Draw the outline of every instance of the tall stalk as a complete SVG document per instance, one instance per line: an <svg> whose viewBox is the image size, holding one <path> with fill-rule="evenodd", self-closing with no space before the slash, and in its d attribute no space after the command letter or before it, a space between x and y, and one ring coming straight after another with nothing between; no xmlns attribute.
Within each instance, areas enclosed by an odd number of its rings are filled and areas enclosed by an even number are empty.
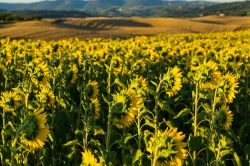
<svg viewBox="0 0 250 166"><path fill-rule="evenodd" d="M155 102L154 100L155 105L154 110L155 116L154 116L155 134L156 135L158 131L158 116L159 110L158 106L159 108L159 103L160 93L162 82L165 80L163 79L161 80L160 81L158 85L157 85L156 89Z"/></svg>
<svg viewBox="0 0 250 166"><path fill-rule="evenodd" d="M110 141L112 126L112 105L110 100L111 98L111 79L112 67L112 63L111 61L108 73L108 77L107 82L108 83L107 90L109 102L108 103L109 106L107 107L109 108L108 111L108 120L107 129L106 144L106 151L107 152L106 159L107 162L107 155L109 154L110 150Z"/></svg>
<svg viewBox="0 0 250 166"><path fill-rule="evenodd" d="M212 115L211 122L211 130L210 139L210 143L212 143L213 136L214 130L215 117L214 113L215 111L216 103L217 89L219 88L216 88L214 94L213 101L212 102L211 115Z"/></svg>
<svg viewBox="0 0 250 166"><path fill-rule="evenodd" d="M141 142L142 135L141 132L141 118L142 117L138 116L137 121L137 127L138 141L138 148L141 152L142 147ZM142 166L142 158L140 155L139 160L139 166ZM138 111L138 115L141 115L139 113Z"/></svg>
<svg viewBox="0 0 250 166"><path fill-rule="evenodd" d="M197 82L195 88L195 93L194 108L194 122L193 127L194 125L194 134L193 132L194 136L195 140L196 140L198 125L197 119L198 115L198 109L199 93L199 82ZM197 153L196 150L194 150L193 154L192 163L193 161L193 166L196 166L197 157Z"/></svg>

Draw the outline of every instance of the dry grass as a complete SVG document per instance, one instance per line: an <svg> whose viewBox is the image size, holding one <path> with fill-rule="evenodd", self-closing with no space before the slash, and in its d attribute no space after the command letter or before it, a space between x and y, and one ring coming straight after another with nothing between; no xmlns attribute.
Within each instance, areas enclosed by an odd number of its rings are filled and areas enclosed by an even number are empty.
<svg viewBox="0 0 250 166"><path fill-rule="evenodd" d="M4 37L9 36L12 38L37 39L42 39L53 40L69 38L74 37L82 38L101 37L128 37L136 35L145 35L160 34L171 33L169 34L178 33L206 33L228 31L234 31L239 30L246 29L250 28L250 17L225 17L210 16L206 17L202 17L189 19L161 18L140 18L136 17L130 18L89 18L79 19L73 18L61 20L55 20L51 19L39 21L33 21L21 22L9 24L0 24L0 36Z"/></svg>

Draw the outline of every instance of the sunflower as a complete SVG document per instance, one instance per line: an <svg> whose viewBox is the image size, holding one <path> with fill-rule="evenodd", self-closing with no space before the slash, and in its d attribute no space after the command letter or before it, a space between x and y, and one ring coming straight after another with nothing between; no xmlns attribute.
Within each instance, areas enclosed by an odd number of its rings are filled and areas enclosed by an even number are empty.
<svg viewBox="0 0 250 166"><path fill-rule="evenodd" d="M55 101L55 97L52 90L48 87L43 87L40 92L37 96L38 99L41 104L46 105L50 107L52 107Z"/></svg>
<svg viewBox="0 0 250 166"><path fill-rule="evenodd" d="M129 88L130 89L126 89L122 90L119 94L114 95L114 103L112 107L113 114L117 117L114 118L114 124L119 128L127 127L131 125L137 114L139 109L141 108L142 101L141 100L140 95L137 94L133 89Z"/></svg>
<svg viewBox="0 0 250 166"><path fill-rule="evenodd" d="M170 96L168 97L174 96L182 87L182 73L181 73L179 68L177 67L173 67L175 68L170 68L167 72L163 77L164 81L164 84L163 84L167 94Z"/></svg>
<svg viewBox="0 0 250 166"><path fill-rule="evenodd" d="M96 99L98 98L94 99L91 101L90 108L91 112L93 115L95 119L99 119L100 117L100 104L98 99Z"/></svg>
<svg viewBox="0 0 250 166"><path fill-rule="evenodd" d="M116 74L118 74L122 72L123 68L123 59L122 61L121 57L117 56L115 56L111 59L112 71Z"/></svg>
<svg viewBox="0 0 250 166"><path fill-rule="evenodd" d="M21 100L22 100L20 96L15 92L9 91L10 92L6 91L7 92L3 92L1 98L0 102L0 106L2 107L5 112L12 112L19 108L19 107L21 104Z"/></svg>
<svg viewBox="0 0 250 166"><path fill-rule="evenodd" d="M50 132L49 127L45 124L47 119L47 114L45 113L43 113L43 109L41 109L39 110L34 112L34 113L27 117L23 126L22 127L23 139L23 143L31 150L33 150L41 148L44 146L46 139Z"/></svg>
<svg viewBox="0 0 250 166"><path fill-rule="evenodd" d="M218 84L218 79L219 81L221 77L221 73L218 70L217 64L214 62L210 60L211 61L205 62L199 66L196 72L196 78L194 78L200 82L199 87L202 89L215 89Z"/></svg>
<svg viewBox="0 0 250 166"><path fill-rule="evenodd" d="M95 157L89 150L85 150L85 152L82 152L82 161L81 166L102 166L102 164L100 163L98 163L97 159Z"/></svg>
<svg viewBox="0 0 250 166"><path fill-rule="evenodd" d="M131 87L134 91L135 90L141 94L141 95L148 91L148 83L146 79L140 76L138 76L132 80L131 79L130 89Z"/></svg>
<svg viewBox="0 0 250 166"><path fill-rule="evenodd" d="M223 128L227 130L232 126L233 116L232 112L228 107L224 106L223 106L220 111L219 111L217 116L218 118L218 123L223 126Z"/></svg>
<svg viewBox="0 0 250 166"><path fill-rule="evenodd" d="M157 134L151 137L149 141L147 146L147 150L151 155L153 159L153 164L157 165L170 166L181 166L183 163L183 161L186 157L186 151L184 148L186 147L186 143L181 141L183 141L185 137L182 132L177 132L177 128L172 128L174 129L166 129L163 133L159 130Z"/></svg>
<svg viewBox="0 0 250 166"><path fill-rule="evenodd" d="M144 60L145 59L141 59L141 60L136 61L136 63L134 63L132 67L133 71L142 73L143 71L144 73L146 64Z"/></svg>
<svg viewBox="0 0 250 166"><path fill-rule="evenodd" d="M70 70L66 73L67 79L68 80L70 84L74 84L76 81L78 77L78 69L76 64L73 64L70 68Z"/></svg>
<svg viewBox="0 0 250 166"><path fill-rule="evenodd" d="M48 82L50 72L49 67L45 62L41 62L41 63L35 65L37 66L33 66L34 68L34 73L33 73L29 76L31 76L32 83L33 82L37 87L40 83L44 85Z"/></svg>
<svg viewBox="0 0 250 166"><path fill-rule="evenodd" d="M199 68L199 64L201 63L199 58L197 56L193 56L190 63L191 64L190 69L192 72L196 72Z"/></svg>
<svg viewBox="0 0 250 166"><path fill-rule="evenodd" d="M225 75L222 80L220 84L218 92L219 92L226 102L227 103L232 103L234 98L235 98L235 95L238 91L235 89L239 87L239 83L237 81L236 76L232 75L234 74L229 73Z"/></svg>
<svg viewBox="0 0 250 166"><path fill-rule="evenodd" d="M95 81L90 81L87 86L86 89L86 93L88 97L88 98L92 99L92 100L97 98L98 96L99 90L98 83Z"/></svg>

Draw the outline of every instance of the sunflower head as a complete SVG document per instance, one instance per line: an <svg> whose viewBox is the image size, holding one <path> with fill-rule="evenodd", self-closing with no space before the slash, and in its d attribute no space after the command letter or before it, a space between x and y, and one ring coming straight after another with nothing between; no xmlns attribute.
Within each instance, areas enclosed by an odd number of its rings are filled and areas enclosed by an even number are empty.
<svg viewBox="0 0 250 166"><path fill-rule="evenodd" d="M235 96L238 91L236 90L239 86L239 84L236 78L237 77L230 73L229 73L225 75L221 81L219 85L218 92L220 96L226 103L232 103L234 98L235 98Z"/></svg>
<svg viewBox="0 0 250 166"><path fill-rule="evenodd" d="M145 69L146 64L144 60L145 59L140 59L142 60L139 60L135 63L133 64L132 69L134 72L139 72L141 73L146 70Z"/></svg>
<svg viewBox="0 0 250 166"><path fill-rule="evenodd" d="M22 100L20 96L15 92L11 92L11 91L9 92L3 92L1 98L0 102L0 106L2 107L5 112L12 112L19 108L21 104L21 100Z"/></svg>
<svg viewBox="0 0 250 166"><path fill-rule="evenodd" d="M112 71L116 74L118 74L122 72L123 66L123 61L120 56L114 56L111 60Z"/></svg>
<svg viewBox="0 0 250 166"><path fill-rule="evenodd" d="M141 95L145 95L145 94L148 90L148 84L147 80L140 76L138 76L132 80L131 81L130 88L131 88L136 91Z"/></svg>
<svg viewBox="0 0 250 166"><path fill-rule="evenodd" d="M40 92L37 96L38 99L41 104L44 105L51 107L52 107L55 101L55 97L52 90L48 87L43 87Z"/></svg>
<svg viewBox="0 0 250 166"><path fill-rule="evenodd" d="M100 104L98 99L97 98L92 100L91 101L89 108L89 112L95 119L99 119L100 117Z"/></svg>
<svg viewBox="0 0 250 166"><path fill-rule="evenodd" d="M97 159L95 157L89 150L84 150L86 151L82 152L82 161L81 166L100 166L103 164L99 163L98 163Z"/></svg>
<svg viewBox="0 0 250 166"><path fill-rule="evenodd" d="M122 90L119 94L114 95L114 103L112 106L112 112L114 115L115 116L114 123L118 128L121 128L130 126L138 113L138 112L142 106L142 103L140 95L137 94L133 89L129 88L130 89L126 89Z"/></svg>
<svg viewBox="0 0 250 166"><path fill-rule="evenodd" d="M50 133L49 128L45 123L46 123L47 114L42 112L44 111L41 109L28 116L26 119L23 126L22 125L23 140L24 144L31 150L33 150L38 149L43 147L47 138L47 137L49 134Z"/></svg>
<svg viewBox="0 0 250 166"><path fill-rule="evenodd" d="M78 77L78 69L76 64L73 64L70 68L70 70L66 73L66 77L70 84L74 84L76 81Z"/></svg>
<svg viewBox="0 0 250 166"><path fill-rule="evenodd" d="M199 85L201 89L215 89L218 84L218 82L221 78L221 74L218 70L217 64L214 62L210 60L211 61L205 62L199 66L198 67L197 71L195 73L195 81L199 81L200 83Z"/></svg>
<svg viewBox="0 0 250 166"><path fill-rule="evenodd" d="M227 130L230 129L231 125L232 127L233 116L232 112L228 107L224 106L223 106L217 114L217 121L218 125Z"/></svg>
<svg viewBox="0 0 250 166"><path fill-rule="evenodd" d="M163 77L164 81L164 88L168 96L170 97L175 95L182 88L182 74L180 70L180 68L176 67L172 68L171 67Z"/></svg>
<svg viewBox="0 0 250 166"><path fill-rule="evenodd" d="M151 137L149 141L147 146L147 150L156 161L156 165L162 165L181 166L183 163L183 161L186 157L186 152L184 148L186 147L186 143L181 141L183 141L185 137L182 132L177 132L177 128L173 128L175 129L167 129L163 132L159 130L157 134Z"/></svg>
<svg viewBox="0 0 250 166"><path fill-rule="evenodd" d="M33 69L34 69L33 73L30 74L31 79L33 83L37 86L40 84L46 85L49 79L50 72L48 64L44 62L43 62L36 64L37 63L33 64Z"/></svg>
<svg viewBox="0 0 250 166"><path fill-rule="evenodd" d="M96 99L98 96L99 90L98 83L95 81L90 81L87 86L86 89L86 94L89 99Z"/></svg>

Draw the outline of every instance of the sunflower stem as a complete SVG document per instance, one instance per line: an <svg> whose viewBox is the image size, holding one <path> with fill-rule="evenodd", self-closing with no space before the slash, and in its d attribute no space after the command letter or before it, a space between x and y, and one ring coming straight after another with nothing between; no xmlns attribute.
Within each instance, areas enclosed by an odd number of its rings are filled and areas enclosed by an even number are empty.
<svg viewBox="0 0 250 166"><path fill-rule="evenodd" d="M197 135L197 131L198 127L197 122L198 124L197 120L198 112L198 105L199 89L199 83L200 82L196 83L195 91L195 95L194 108L194 137L198 136ZM193 166L196 166L197 154L196 150L194 150L193 155L193 159L192 163L193 161ZM196 141L195 144L196 146Z"/></svg>
<svg viewBox="0 0 250 166"><path fill-rule="evenodd" d="M140 125L141 121L140 116L139 117L138 115L137 122L137 127L138 141L138 148L141 152L141 136L142 138L141 131L141 123ZM142 158L140 155L139 160L139 166L142 166ZM138 114L139 115L139 111Z"/></svg>
<svg viewBox="0 0 250 166"><path fill-rule="evenodd" d="M112 107L110 100L109 103L108 102L109 107L108 114L108 120L107 129L106 144L106 153L107 151L106 159L105 159L107 163L107 161L108 155L110 151L110 139L112 127ZM110 63L110 64L107 82L108 84L107 88L108 92L108 96L109 100L112 98L111 97L111 79L112 67L112 63Z"/></svg>
<svg viewBox="0 0 250 166"><path fill-rule="evenodd" d="M76 128L79 129L80 123L80 116L81 116L80 112L82 104L83 95L83 91L81 86L80 88L80 97L79 106L77 119Z"/></svg>
<svg viewBox="0 0 250 166"><path fill-rule="evenodd" d="M216 105L216 101L217 91L218 88L216 88L214 94L213 101L212 102L211 115L212 115L211 120L211 130L210 139L210 143L212 143L214 130L215 116L214 118L215 115L214 114Z"/></svg>
<svg viewBox="0 0 250 166"><path fill-rule="evenodd" d="M161 85L164 80L160 80L160 81L156 89L155 103L154 112L155 113L154 120L155 130L155 134L157 134L158 130L158 108L160 95L160 91Z"/></svg>
<svg viewBox="0 0 250 166"><path fill-rule="evenodd" d="M152 166L156 166L158 155L158 147L156 147L154 152L154 156L152 164Z"/></svg>
<svg viewBox="0 0 250 166"><path fill-rule="evenodd" d="M88 122L87 111L85 108L85 113L83 121L84 121L83 124L84 122L84 126L83 141L83 145L84 149L87 149L88 139L87 141L88 137Z"/></svg>
<svg viewBox="0 0 250 166"><path fill-rule="evenodd" d="M1 133L2 137L2 145L5 146L5 127L6 123L5 118L5 112L3 109L2 118L2 129Z"/></svg>
<svg viewBox="0 0 250 166"><path fill-rule="evenodd" d="M18 135L19 132L18 132L15 137L14 142L13 140L12 147L13 149L16 148L16 145L18 137L19 133ZM12 151L11 154L11 164L15 165L14 164L14 156L15 152Z"/></svg>

